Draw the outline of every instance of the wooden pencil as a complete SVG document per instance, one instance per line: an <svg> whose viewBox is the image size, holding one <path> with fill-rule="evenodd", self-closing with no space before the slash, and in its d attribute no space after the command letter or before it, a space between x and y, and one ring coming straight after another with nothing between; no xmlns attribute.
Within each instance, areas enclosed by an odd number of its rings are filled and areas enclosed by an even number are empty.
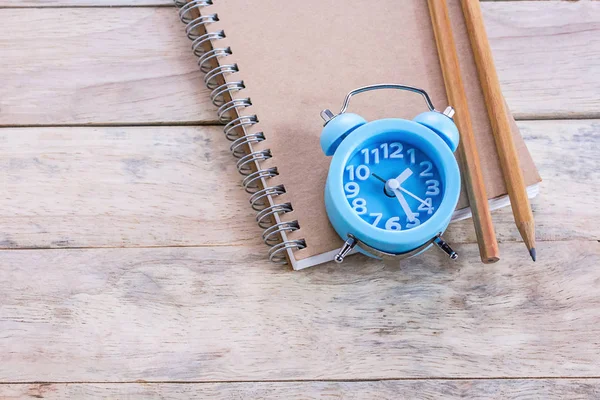
<svg viewBox="0 0 600 400"><path fill-rule="evenodd" d="M535 224L527 193L522 171L510 127L508 110L501 92L500 85L484 25L479 0L461 0L463 12L485 100L486 105L494 136L503 175L516 224L533 261L536 261L535 238Z"/></svg>
<svg viewBox="0 0 600 400"><path fill-rule="evenodd" d="M499 260L499 250L492 221L477 148L474 135L465 91L462 80L457 52L451 27L446 0L429 0L429 8L446 90L450 104L456 111L454 118L460 133L459 155L463 166L462 173L465 182L482 262L489 264Z"/></svg>

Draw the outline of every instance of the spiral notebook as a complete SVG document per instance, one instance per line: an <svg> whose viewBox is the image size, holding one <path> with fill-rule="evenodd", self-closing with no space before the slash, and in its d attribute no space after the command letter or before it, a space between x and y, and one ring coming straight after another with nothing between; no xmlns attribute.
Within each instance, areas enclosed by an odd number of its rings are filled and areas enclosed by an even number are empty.
<svg viewBox="0 0 600 400"><path fill-rule="evenodd" d="M326 108L337 110L346 94L354 88L376 83L402 83L426 89L438 109L443 109L448 105L427 4L425 0L306 0L291 3L278 0L177 0L176 5L200 67L206 73L204 81L211 90L211 101L219 107L218 114L242 178L242 185L249 194L250 205L257 211L257 222L263 230L262 238L269 247L268 255L271 261L291 264L294 269L301 269L331 260L343 243L328 222L324 206L323 193L330 159L321 152L319 141L322 124L319 112ZM459 0L448 0L450 14L488 193L492 209L509 205ZM351 109L370 120L386 117L412 118L426 109L421 99L410 94L387 92L375 92L357 97ZM540 178L513 120L514 135L530 196L535 196ZM454 219L469 217L468 201L463 193Z"/></svg>

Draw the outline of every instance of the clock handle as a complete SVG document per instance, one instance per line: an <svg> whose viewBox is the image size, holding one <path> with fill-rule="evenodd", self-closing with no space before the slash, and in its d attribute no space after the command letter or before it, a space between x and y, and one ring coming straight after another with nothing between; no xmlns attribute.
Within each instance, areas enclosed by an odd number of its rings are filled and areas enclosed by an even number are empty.
<svg viewBox="0 0 600 400"><path fill-rule="evenodd" d="M350 100L353 96L369 91L385 89L393 89L409 91L415 93L422 95L425 100L430 111L436 111L434 106L429 96L425 90L415 87L406 85L396 84L373 84L375 85L364 86L353 90L347 94L345 98L341 109L339 114L345 113L348 108Z"/></svg>

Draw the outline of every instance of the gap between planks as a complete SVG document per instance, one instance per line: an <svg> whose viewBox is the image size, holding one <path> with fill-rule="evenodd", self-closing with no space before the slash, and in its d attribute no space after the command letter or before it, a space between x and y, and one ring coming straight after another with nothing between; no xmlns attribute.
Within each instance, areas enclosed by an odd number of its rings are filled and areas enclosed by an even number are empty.
<svg viewBox="0 0 600 400"><path fill-rule="evenodd" d="M201 244L179 245L166 244L164 245L151 245L129 246L76 246L54 247L44 246L46 247L21 247L17 248L9 247L0 247L0 251L39 251L54 250L58 251L69 250L96 250L119 249L151 249L174 248L190 249L199 248L212 248L225 247L248 248L255 248L255 244L234 243L229 244ZM570 239L537 239L537 241L546 243L559 242L596 242L600 243L600 240L592 238L588 239L576 238ZM520 240L505 240L503 241L499 241L499 243L520 243ZM470 242L459 242L455 244L465 245L466 244L473 244ZM523 379L529 379L524 377ZM443 379L447 378L439 378Z"/></svg>
<svg viewBox="0 0 600 400"><path fill-rule="evenodd" d="M100 4L102 3L94 4L83 4L71 3L67 1L56 1L55 4L50 4L46 5L42 4L28 4L0 5L0 9L55 9L78 8L152 8L175 7L174 3L169 1L152 3L151 2L135 4L135 3L126 4L116 1L112 4ZM515 0L479 0L483 2L502 1L517 1Z"/></svg>
<svg viewBox="0 0 600 400"><path fill-rule="evenodd" d="M519 381L554 380L595 380L600 379L600 376L540 376L506 377L502 376L494 377L437 377L375 378L371 379L367 378L331 379L280 379L248 380L144 380L120 381L94 381L90 380L74 381L46 381L42 380L30 381L10 381L0 382L0 386L5 385L59 384L96 384L125 385L148 384L179 384L183 385L202 384L232 384L255 383L304 383L323 382L327 383L362 382L425 381Z"/></svg>
<svg viewBox="0 0 600 400"><path fill-rule="evenodd" d="M111 127L116 128L139 127L177 127L181 126L198 127L210 126L213 127L221 127L225 125L216 120L198 120L196 121L173 121L143 122L137 123L133 122L83 123L49 124L0 124L0 129L25 128L66 128L89 127ZM600 119L600 112L594 113L585 112L583 113L572 113L545 115L546 114L522 114L514 115L515 120L520 122L537 121L566 121L573 120L580 121Z"/></svg>
<svg viewBox="0 0 600 400"><path fill-rule="evenodd" d="M103 127L119 128L136 127L174 127L185 126L196 127L215 126L220 127L225 126L216 120L200 120L196 121L175 121L143 122L137 123L133 122L95 123L78 123L56 124L0 124L0 129L25 128L54 128Z"/></svg>
<svg viewBox="0 0 600 400"><path fill-rule="evenodd" d="M174 7L174 4L132 4L128 5L124 4L106 5L83 5L73 4L69 5L56 5L40 6L26 5L18 6L20 5L10 6L0 6L0 10L5 9L29 9L27 10L36 9L74 9L97 8L106 8L110 9L125 8L161 8ZM482 0L485 1L491 1L489 0Z"/></svg>

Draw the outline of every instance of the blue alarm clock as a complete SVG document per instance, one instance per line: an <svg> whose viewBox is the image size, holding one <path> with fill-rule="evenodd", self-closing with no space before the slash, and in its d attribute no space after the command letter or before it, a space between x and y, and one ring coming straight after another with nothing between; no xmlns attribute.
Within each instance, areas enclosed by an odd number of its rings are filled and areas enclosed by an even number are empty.
<svg viewBox="0 0 600 400"><path fill-rule="evenodd" d="M325 189L325 206L331 224L345 243L334 258L339 264L354 248L369 256L382 259L405 259L419 254L435 244L454 260L458 255L441 236L447 227L457 204L460 192L460 175L457 162L453 154L459 144L459 132L452 119L454 111L450 106L443 112L436 111L428 95L424 90L409 86L394 84L378 84L359 88L348 93L339 114L335 115L330 110L324 110L321 115L325 122L320 141L325 155L332 157ZM346 113L351 96L376 89L395 89L406 90L420 94L425 98L429 111L418 115L412 121L398 118L384 119L368 122L358 114Z"/></svg>

